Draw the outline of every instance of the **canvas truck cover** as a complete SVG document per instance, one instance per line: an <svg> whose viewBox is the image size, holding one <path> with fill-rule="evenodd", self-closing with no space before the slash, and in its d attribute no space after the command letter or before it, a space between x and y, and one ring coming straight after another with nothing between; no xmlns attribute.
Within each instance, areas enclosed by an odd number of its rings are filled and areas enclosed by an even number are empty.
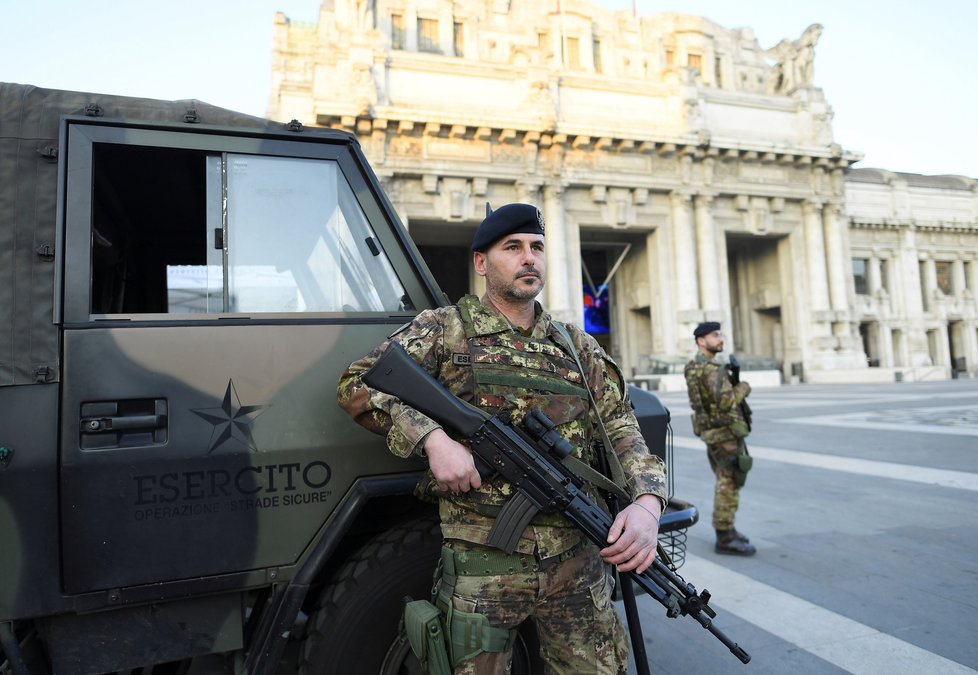
<svg viewBox="0 0 978 675"><path fill-rule="evenodd" d="M92 116L105 119L212 125L282 130L282 124L221 108L195 100L168 101L38 88L28 85L0 83L0 386L58 381L60 372L58 334L55 322L56 272L55 247L58 228L58 162L60 122L65 115Z"/></svg>

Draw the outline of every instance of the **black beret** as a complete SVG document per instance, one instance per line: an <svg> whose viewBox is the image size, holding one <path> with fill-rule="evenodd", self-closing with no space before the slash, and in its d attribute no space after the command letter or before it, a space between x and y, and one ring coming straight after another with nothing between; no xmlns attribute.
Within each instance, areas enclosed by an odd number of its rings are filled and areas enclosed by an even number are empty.
<svg viewBox="0 0 978 675"><path fill-rule="evenodd" d="M505 205L488 213L476 231L472 244L472 251L484 251L499 239L507 235L517 233L544 234L544 222L542 214L538 208L528 204L515 203Z"/></svg>
<svg viewBox="0 0 978 675"><path fill-rule="evenodd" d="M719 322L711 321L699 323L693 332L694 338L699 338L721 329L721 326Z"/></svg>

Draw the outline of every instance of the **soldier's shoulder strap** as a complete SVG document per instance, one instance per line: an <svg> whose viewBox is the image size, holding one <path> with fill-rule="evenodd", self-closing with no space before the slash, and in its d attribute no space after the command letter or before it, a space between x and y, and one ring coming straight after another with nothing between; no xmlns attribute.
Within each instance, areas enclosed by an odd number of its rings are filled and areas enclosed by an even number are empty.
<svg viewBox="0 0 978 675"><path fill-rule="evenodd" d="M572 339L568 330L564 324L553 319L552 324L561 338L564 347L570 352L581 375L584 387L588 395L589 403L599 430L608 468L611 476L607 477L583 462L577 461L571 462L573 469L579 472L583 478L603 489L610 491L626 502L632 501L625 488L627 484L624 474L624 470L611 442L593 396L586 372L582 365Z"/></svg>

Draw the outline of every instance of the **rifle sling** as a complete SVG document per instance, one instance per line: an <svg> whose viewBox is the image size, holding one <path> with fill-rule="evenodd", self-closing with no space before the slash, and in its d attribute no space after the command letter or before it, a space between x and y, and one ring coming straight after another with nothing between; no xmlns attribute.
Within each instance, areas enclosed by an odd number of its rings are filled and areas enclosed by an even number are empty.
<svg viewBox="0 0 978 675"><path fill-rule="evenodd" d="M601 418L584 370L572 340L565 326L560 321L551 321L553 325L561 337L564 346L572 355L583 380L590 404L590 410L593 414L597 424L603 446L599 451L604 453L611 474L610 479L583 462L569 457L565 458L565 462L572 466L585 480L615 494L626 503L632 501L630 495L625 491L626 481L623 468L611 442Z"/></svg>

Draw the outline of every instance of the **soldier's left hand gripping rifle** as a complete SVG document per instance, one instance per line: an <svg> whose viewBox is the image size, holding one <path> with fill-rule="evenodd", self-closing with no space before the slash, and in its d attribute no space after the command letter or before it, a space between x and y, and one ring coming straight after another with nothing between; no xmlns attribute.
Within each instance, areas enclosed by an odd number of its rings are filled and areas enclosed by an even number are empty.
<svg viewBox="0 0 978 675"><path fill-rule="evenodd" d="M561 462L571 451L570 445L556 432L554 423L537 409L527 414L521 428L513 427L497 416L492 416L454 396L410 357L398 343L391 342L376 362L360 379L370 387L396 397L467 440L481 475L486 478L497 473L514 487L514 494L500 512L489 538L489 544L512 553L522 532L537 513L562 513L599 548L605 548L613 519L585 493L585 482ZM715 636L743 663L749 663L750 655L712 624L717 613L709 606L710 592L699 592L657 557L649 568L640 574L626 573L638 586L665 607L667 617L690 616Z"/></svg>

